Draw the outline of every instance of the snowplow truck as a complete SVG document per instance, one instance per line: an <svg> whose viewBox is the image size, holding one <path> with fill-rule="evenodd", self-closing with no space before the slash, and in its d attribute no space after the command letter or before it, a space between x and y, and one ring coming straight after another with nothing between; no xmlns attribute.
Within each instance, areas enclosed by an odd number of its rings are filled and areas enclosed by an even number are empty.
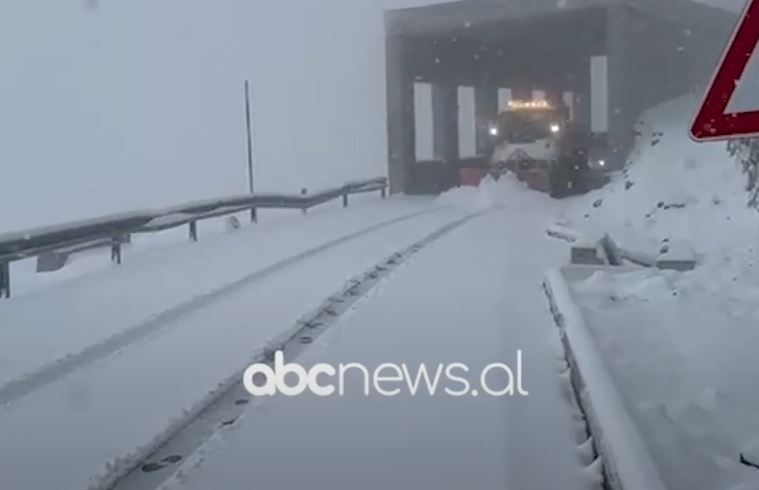
<svg viewBox="0 0 759 490"><path fill-rule="evenodd" d="M490 133L494 140L490 168L492 175L496 178L511 170L520 181L525 182L531 189L548 193L555 198L584 193L603 186L608 180L605 171L606 164L603 158L590 158L592 141L592 135L588 129L569 121L569 109L565 106L555 106L545 101L511 101L506 109L490 127Z"/></svg>

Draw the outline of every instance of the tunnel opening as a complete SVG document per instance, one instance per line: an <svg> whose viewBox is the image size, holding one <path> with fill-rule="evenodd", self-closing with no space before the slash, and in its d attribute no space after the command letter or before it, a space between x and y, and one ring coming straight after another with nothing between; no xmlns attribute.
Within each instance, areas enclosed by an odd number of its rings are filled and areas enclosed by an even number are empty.
<svg viewBox="0 0 759 490"><path fill-rule="evenodd" d="M486 167L492 150L488 131L507 101L542 99L567 105L574 123L587 127L595 147L602 148L610 171L624 167L637 135L635 125L643 111L666 100L698 91L706 82L732 27L732 17L723 11L684 0L666 2L585 0L568 3L539 0L520 0L507 3L500 0L460 1L386 12L386 33L389 170L392 191L413 194L437 194L461 183L461 168Z"/></svg>

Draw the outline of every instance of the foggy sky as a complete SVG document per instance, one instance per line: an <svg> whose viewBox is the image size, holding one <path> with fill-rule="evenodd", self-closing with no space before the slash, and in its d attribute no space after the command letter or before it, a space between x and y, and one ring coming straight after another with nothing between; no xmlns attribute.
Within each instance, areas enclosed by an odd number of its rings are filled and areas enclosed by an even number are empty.
<svg viewBox="0 0 759 490"><path fill-rule="evenodd" d="M244 128L242 86L245 79L252 80L257 185L263 190L295 192L338 184L345 180L382 175L387 171L383 7L409 7L433 2L429 0L215 0L118 1L3 0L0 4L0 108L0 167L5 185L0 193L0 232L27 227L246 191ZM735 10L742 0L708 0L713 4Z"/></svg>

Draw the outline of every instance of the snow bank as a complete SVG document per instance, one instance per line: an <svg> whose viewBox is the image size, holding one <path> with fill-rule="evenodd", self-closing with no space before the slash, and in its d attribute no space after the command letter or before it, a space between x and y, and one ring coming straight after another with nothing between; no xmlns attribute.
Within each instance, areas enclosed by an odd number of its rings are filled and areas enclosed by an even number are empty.
<svg viewBox="0 0 759 490"><path fill-rule="evenodd" d="M437 199L437 204L472 209L486 209L509 204L524 198L527 194L533 199L541 196L534 196L534 191L528 190L524 184L516 180L513 174L509 173L496 181L490 176L485 177L478 187L465 186L454 188L441 194Z"/></svg>
<svg viewBox="0 0 759 490"><path fill-rule="evenodd" d="M621 247L646 255L657 256L664 245L679 242L691 245L704 267L700 270L707 275L741 275L750 269L755 261L754 245L759 239L759 214L746 206L745 178L734 159L727 154L725 143L694 143L687 137L687 127L697 103L694 97L685 97L662 105L646 113L637 127L640 134L626 170L615 176L610 185L572 202L564 216L575 226L586 229L609 231ZM592 206L601 199L601 206Z"/></svg>

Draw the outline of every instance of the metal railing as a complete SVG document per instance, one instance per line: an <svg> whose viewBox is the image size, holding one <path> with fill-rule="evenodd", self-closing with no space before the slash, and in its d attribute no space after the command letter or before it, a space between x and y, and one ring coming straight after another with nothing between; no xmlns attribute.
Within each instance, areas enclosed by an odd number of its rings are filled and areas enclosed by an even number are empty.
<svg viewBox="0 0 759 490"><path fill-rule="evenodd" d="M384 199L387 194L387 178L382 177L347 183L341 187L310 194L305 192L299 195L275 194L249 194L192 202L156 211L139 211L44 227L23 231L0 234L0 298L9 298L11 294L11 283L10 264L15 261L37 257L43 254L80 246L85 250L88 244L100 242L110 245L112 261L120 264L122 257L122 244L129 241L131 235L137 233L152 233L188 225L190 238L193 242L198 240L197 223L203 220L249 211L253 222L256 218L258 209L299 209L306 213L308 209L342 197L343 206L348 206L350 195L379 191Z"/></svg>

